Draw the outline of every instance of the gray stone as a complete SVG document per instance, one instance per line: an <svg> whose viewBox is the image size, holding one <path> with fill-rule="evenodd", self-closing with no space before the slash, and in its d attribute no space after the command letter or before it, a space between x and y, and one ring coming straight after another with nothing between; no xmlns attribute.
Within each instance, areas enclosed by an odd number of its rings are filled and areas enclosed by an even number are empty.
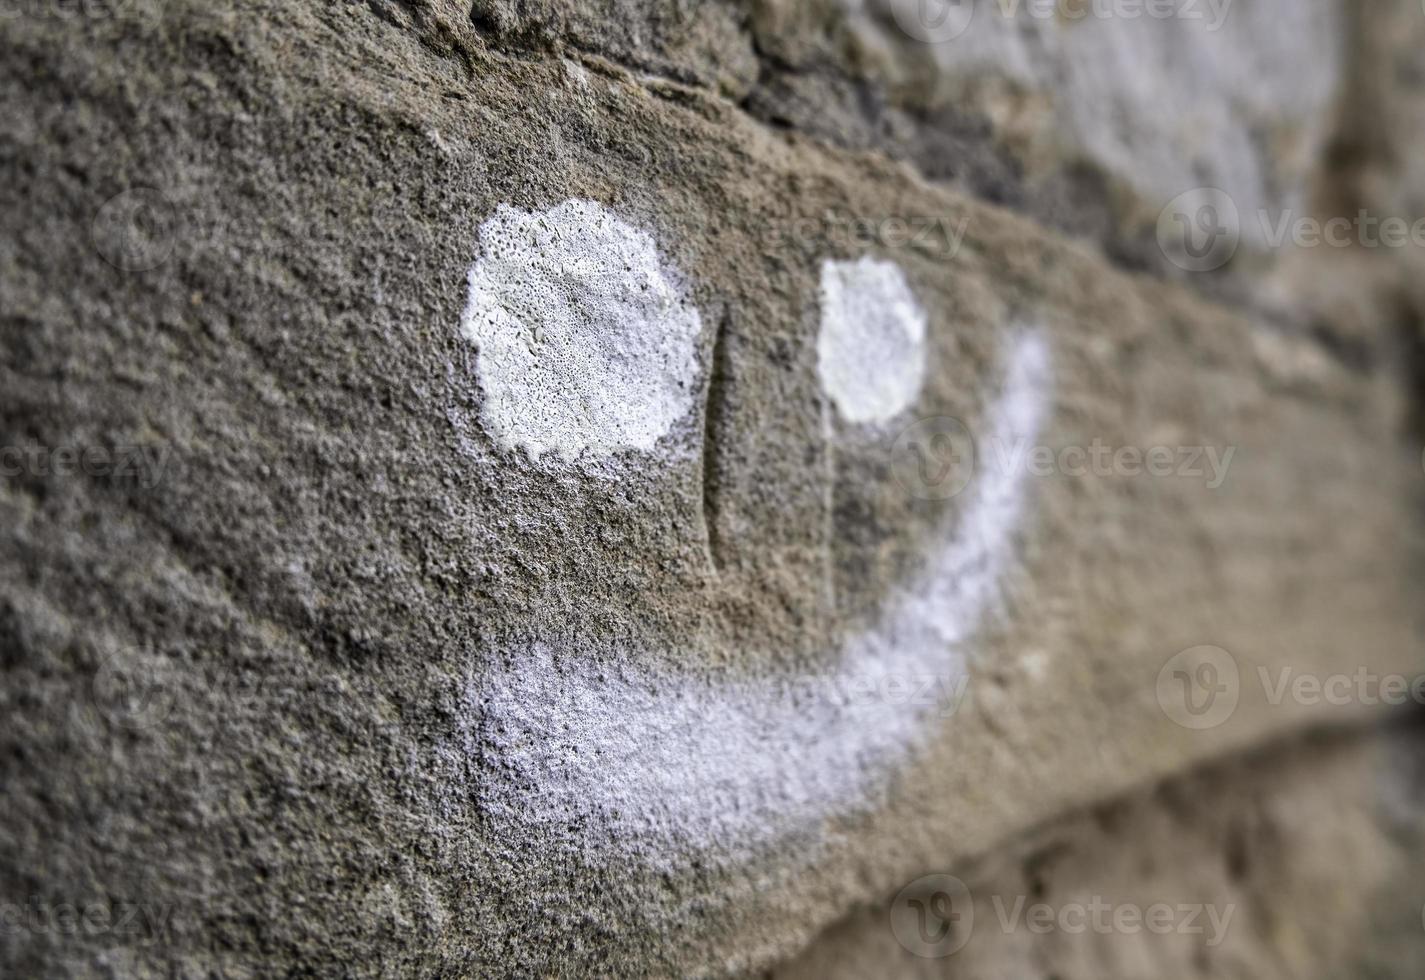
<svg viewBox="0 0 1425 980"><path fill-rule="evenodd" d="M831 929L794 962L770 974L782 980L804 977L954 978L988 976L1237 976L1297 978L1413 975L1425 958L1424 891L1417 874L1425 832L1421 819L1422 745L1418 722L1379 731L1319 734L1190 773L1044 827L991 854L955 867L956 876L932 866L891 899L858 912ZM955 894L938 890L949 883L964 886Z"/></svg>
<svg viewBox="0 0 1425 980"><path fill-rule="evenodd" d="M767 5L740 19L723 8L506 6L411 2L319 6L264 0L240 11L178 0L74 12L35 4L2 21L0 278L4 283L0 600L1 901L24 909L102 903L146 913L140 931L28 925L3 937L6 975L655 975L752 971L784 960L852 908L892 893L912 869L980 856L1054 817L1315 724L1373 725L1387 707L1366 698L1273 697L1262 677L1419 674L1419 454L1393 332L1363 312L1350 344L1112 262L1025 215L934 183L886 156L772 124L742 39L794 14ZM655 242L662 269L701 314L691 406L656 439L599 459L533 455L495 430L480 350L461 327L483 228L503 205L541 213L570 200L593 201ZM898 265L926 316L925 377L914 406L889 424L840 417L817 376L821 263L869 257ZM1237 670L1231 714L1209 727L1180 700L1204 665ZM1060 450L1167 450L1166 476L1131 454L1085 472ZM631 286L607 262L578 281L612 303ZM963 493L949 463L975 440Z"/></svg>

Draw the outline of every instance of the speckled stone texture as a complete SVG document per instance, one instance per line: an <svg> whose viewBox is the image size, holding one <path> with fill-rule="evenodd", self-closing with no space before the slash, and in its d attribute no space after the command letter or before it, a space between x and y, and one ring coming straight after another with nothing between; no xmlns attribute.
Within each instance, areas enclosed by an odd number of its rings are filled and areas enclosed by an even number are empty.
<svg viewBox="0 0 1425 980"><path fill-rule="evenodd" d="M1418 719L1371 732L1322 732L1180 776L1041 827L984 858L955 867L968 895L958 936L947 940L945 957L919 957L898 942L891 916L903 916L916 890L859 911L831 928L798 958L769 974L777 979L848 978L1109 977L1144 976L1275 978L1414 977L1425 958L1425 885L1418 874L1425 845L1425 759ZM926 875L944 870L927 864Z"/></svg>
<svg viewBox="0 0 1425 980"><path fill-rule="evenodd" d="M1419 108L1416 4L1241 4L1227 47L1165 33L1122 117L1129 144L1105 143L1103 104L1051 111L1118 33L1064 41L1044 24L1000 38L1035 50L985 67L916 46L875 3L374 0L362 3L31 2L0 12L0 465L0 974L7 976L719 976L880 954L887 936L862 920L918 875L943 870L995 895L1036 833L1080 841L1060 881L1151 894L1151 870L1250 905L1230 955L1286 977L1305 958L1393 977L1418 975L1419 894L1410 890L1420 733L1377 697L1273 696L1281 675L1415 677L1425 671L1420 622L1422 309L1418 250L1242 249L1223 269L1194 275L1168 260L1153 231L1182 174L1326 214L1418 209L1410 126ZM502 436L464 316L484 227L505 208L532 214L589 201L648 238L697 318L685 410L611 452L596 472ZM901 426L867 427L837 415L817 368L824 262L894 262L925 318L925 372ZM1141 958L1047 942L1026 953L1045 976L1134 976L1142 964L1201 964L1193 948ZM1033 446L998 439L1014 337L1041 337ZM1241 850L1270 884L1202 871L1162 840L1164 820L1217 855L1236 846L1212 803L1249 826ZM839 677L847 649L903 651L941 630L942 667ZM1232 59L1245 80L1203 83L1205 129L1142 94L1189 85L1213 59ZM1013 521L976 523L976 501L998 475L1017 502ZM1302 920L1325 889L1332 909L1372 910L1337 932ZM747 691L751 726L710 710ZM1194 805L1142 802L1166 779ZM916 596L960 596L979 593L896 618ZM1178 682L1231 699L1173 702ZM977 964L1025 963L987 942ZM1203 467L1207 448L1231 462L1214 482ZM1297 825L1250 816L1273 800ZM1174 158L1179 122L1195 138L1188 158ZM1144 471L1150 449L1169 452L1167 472ZM766 745L751 773L728 758Z"/></svg>

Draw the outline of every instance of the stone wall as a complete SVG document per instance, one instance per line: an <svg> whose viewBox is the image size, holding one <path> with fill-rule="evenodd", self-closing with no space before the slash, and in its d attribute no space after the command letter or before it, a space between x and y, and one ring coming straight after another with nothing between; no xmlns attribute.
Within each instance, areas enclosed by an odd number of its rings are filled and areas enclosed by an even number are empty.
<svg viewBox="0 0 1425 980"><path fill-rule="evenodd" d="M14 976L539 975L1148 976L1413 976L1425 958L1418 877L1421 632L1422 372L1419 46L1425 15L1413 1L939 5L888 0L536 0L194 3L189 0L23 0L0 12L3 377L0 746L0 963ZM998 928L999 911L1026 903L1241 907L1219 936ZM925 957L905 925L950 929L947 877L968 891L977 922Z"/></svg>

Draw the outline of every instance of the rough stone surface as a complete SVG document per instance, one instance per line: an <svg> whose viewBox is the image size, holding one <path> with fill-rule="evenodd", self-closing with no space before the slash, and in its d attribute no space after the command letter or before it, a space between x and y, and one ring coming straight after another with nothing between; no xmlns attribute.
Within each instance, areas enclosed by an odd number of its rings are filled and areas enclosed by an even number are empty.
<svg viewBox="0 0 1425 980"><path fill-rule="evenodd" d="M1152 224L1163 204L1184 191L1203 186L1222 188L1249 217L1259 210L1306 209L1327 143L1336 131L1340 92L1357 50L1340 42L1355 20L1351 5L1328 0L1173 0L1152 5L998 0L752 0L698 5L696 16L673 5L627 5L607 20L620 29L591 31L587 23L608 15L596 5L551 0L522 9L494 2L480 21L498 42L514 45L564 43L645 70L728 91L762 119L815 135L836 145L889 152L913 163L926 176L1026 209L1058 227L1125 245ZM1250 245L1264 246L1260 224L1248 219L1241 227ZM1137 16L1114 16L1115 9L1137 8ZM728 70L750 62L757 70Z"/></svg>
<svg viewBox="0 0 1425 980"><path fill-rule="evenodd" d="M1321 733L1174 779L1039 829L981 859L955 865L969 897L950 910L960 934L945 936L940 947L919 945L920 932L910 932L910 948L944 955L918 956L897 941L897 927L918 929L917 888L863 910L832 928L795 961L769 974L779 980L875 976L890 978L1210 976L1268 978L1406 977L1415 975L1425 956L1425 932L1419 920L1425 892L1418 873L1425 846L1425 763L1418 721L1377 732ZM925 921L933 938L944 923L931 911ZM930 864L926 876L945 870Z"/></svg>
<svg viewBox="0 0 1425 980"><path fill-rule="evenodd" d="M1049 820L1322 723L1371 732L1380 706L1273 699L1264 675L1420 674L1420 289L1402 256L1306 257L1263 278L1285 298L1272 309L1144 271L1143 252L1111 245L1123 226L1116 190L1064 196L1096 231L1074 241L1016 149L953 87L922 108L883 95L862 20L818 5L459 3L129 2L82 16L39 4L1 20L0 444L7 454L0 519L0 902L135 903L164 913L153 935L10 930L0 940L4 975L726 975L782 963L843 915L890 895L914 873L982 860ZM599 342L576 384L592 397L625 391L661 407L625 416L609 472L561 465L597 413L540 436L542 466L492 398L467 314L489 232L571 202L618 217L605 238L629 246L692 366L673 351L648 386L644 347L618 349L599 275L572 277L558 343ZM925 316L925 373L899 432L839 418L817 370L824 262L894 262ZM1260 105L1288 114L1305 157L1318 142L1317 91L1276 77L1317 60L1314 18L1296 63L1275 47L1246 62L1282 96L1212 89L1210 166L1289 196L1316 162L1253 156L1239 137ZM1213 728L1194 728L1161 701L1161 672L1179 650L1223 648L1239 677L1236 710ZM1332 188L1386 202L1408 157L1378 119L1341 145L1374 149L1327 171ZM1177 130L1143 129L1144 146L1115 144L1086 106L1078 131L1094 188L1170 151ZM1170 476L1033 463L1035 448L1169 449ZM1087 51L1027 60L1022 86L1090 69ZM1381 861L1380 829L1354 810L1332 826ZM983 176L948 182L901 150L920 146ZM1349 91L1389 84L1351 60ZM1324 806L1310 774L1280 791ZM1319 778L1359 802L1345 764ZM798 75L828 101L795 110ZM847 239L843 219L871 221L881 233ZM1393 87L1390 112L1408 119L1414 101ZM1249 955L1271 955L1281 937L1263 931ZM1190 67L1229 56L1192 48Z"/></svg>

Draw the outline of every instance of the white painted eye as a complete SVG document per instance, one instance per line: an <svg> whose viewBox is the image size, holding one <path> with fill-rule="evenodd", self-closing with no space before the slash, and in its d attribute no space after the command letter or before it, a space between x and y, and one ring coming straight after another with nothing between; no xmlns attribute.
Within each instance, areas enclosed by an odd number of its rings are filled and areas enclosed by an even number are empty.
<svg viewBox="0 0 1425 980"><path fill-rule="evenodd" d="M925 372L926 317L898 265L865 257L855 262L825 260L821 273L821 325L818 340L818 363L821 386L835 404L843 418L852 423L885 422L909 408L918 397Z"/></svg>
<svg viewBox="0 0 1425 980"><path fill-rule="evenodd" d="M602 458L626 449L648 452L690 408L696 370L695 344L702 327L699 312L686 297L679 274L663 261L652 238L594 202L574 199L542 212L527 212L503 204L480 228L481 255L468 274L468 297L461 324L463 334L479 347L477 373L486 399L483 414L492 436L505 448L521 447L537 460L550 451L567 464L583 456Z"/></svg>

